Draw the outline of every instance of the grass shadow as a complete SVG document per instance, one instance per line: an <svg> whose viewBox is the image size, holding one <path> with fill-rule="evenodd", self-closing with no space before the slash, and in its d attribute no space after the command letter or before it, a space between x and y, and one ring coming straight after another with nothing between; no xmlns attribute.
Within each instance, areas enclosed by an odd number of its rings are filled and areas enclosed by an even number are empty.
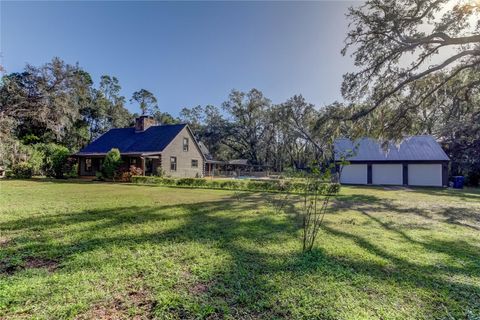
<svg viewBox="0 0 480 320"><path fill-rule="evenodd" d="M281 274L288 274L291 279L300 279L302 274L308 273L327 274L336 279L349 278L353 281L358 275L371 277L381 282L393 281L400 287L420 287L433 292L440 290L445 299L451 299L466 307L473 308L472 301L480 301L480 287L448 280L449 275L477 276L480 271L480 255L471 244L461 242L417 242L405 233L381 221L366 210L363 214L383 227L386 231L395 233L413 244L422 245L426 249L448 254L454 259L461 259L467 263L460 267L450 267L444 270L429 266L419 265L394 255L363 237L340 230L327 224L321 231L338 238L352 241L359 247L389 262L390 267L369 261L363 261L330 255L319 247L309 254L273 252L263 249L269 245L296 238L299 232L298 222L290 214L279 220L264 212L255 213L261 205L270 205L265 194L246 193L239 196L235 195L216 201L206 201L190 204L150 206L132 206L31 217L0 223L0 231L5 230L18 235L13 241L13 245L3 248L0 257L7 265L12 261L23 261L34 253L39 257L58 261L60 268L54 272L63 272L61 267L79 255L101 248L138 246L143 244L166 246L172 243L208 243L227 253L231 260L230 267L210 275L208 280L211 285L206 289L197 290L192 294L199 295L214 306L207 316L220 317L224 311L222 305L227 305L241 318L292 318L291 310L277 303L277 297L284 289L281 284L270 280ZM364 195L340 196L334 214L350 207L375 205L404 214L404 210L373 196ZM72 243L38 237L38 233L63 228L73 231L78 235ZM179 222L174 227L163 230L132 234L122 232L126 227L133 228L172 220ZM167 311L180 317L196 317L195 311L180 303ZM242 245L242 239L254 239L257 246ZM427 313L439 306L429 306ZM253 211L249 217L244 216L246 211ZM327 319L330 314L326 313L320 316ZM229 211L228 215L217 212ZM154 311L162 307L159 303Z"/></svg>

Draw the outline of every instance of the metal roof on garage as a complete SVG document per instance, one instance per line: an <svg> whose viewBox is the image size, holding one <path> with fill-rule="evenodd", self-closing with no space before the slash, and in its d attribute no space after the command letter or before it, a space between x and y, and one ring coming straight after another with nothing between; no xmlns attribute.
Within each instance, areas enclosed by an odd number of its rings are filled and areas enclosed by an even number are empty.
<svg viewBox="0 0 480 320"><path fill-rule="evenodd" d="M337 139L334 144L335 160L341 160L343 156L348 161L447 161L450 159L443 150L440 145L432 136L426 135L406 137L399 143L388 142L386 147L382 146L382 142L371 138L362 138L354 141L345 138Z"/></svg>

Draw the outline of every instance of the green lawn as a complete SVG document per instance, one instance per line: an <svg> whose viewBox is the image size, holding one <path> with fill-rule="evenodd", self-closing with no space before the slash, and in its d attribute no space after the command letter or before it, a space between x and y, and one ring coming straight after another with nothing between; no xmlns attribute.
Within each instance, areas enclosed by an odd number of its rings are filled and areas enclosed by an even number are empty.
<svg viewBox="0 0 480 320"><path fill-rule="evenodd" d="M203 318L270 319L274 318L305 319L479 319L480 313L480 190L386 190L382 188L344 187L327 216L313 253L302 254L298 222L287 205L285 214L275 209L278 195L205 190L196 190L120 184L0 180L0 319L32 318L44 319Z"/></svg>

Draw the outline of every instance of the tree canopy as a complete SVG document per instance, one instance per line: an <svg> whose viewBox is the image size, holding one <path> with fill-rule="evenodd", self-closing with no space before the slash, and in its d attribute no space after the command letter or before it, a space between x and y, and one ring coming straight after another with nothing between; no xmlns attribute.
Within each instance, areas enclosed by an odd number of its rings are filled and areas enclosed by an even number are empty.
<svg viewBox="0 0 480 320"><path fill-rule="evenodd" d="M157 100L154 94L149 91L145 89L141 89L133 93L132 98L129 100L132 102L137 102L141 111L142 115L150 114L151 115L158 111L158 107Z"/></svg>
<svg viewBox="0 0 480 320"><path fill-rule="evenodd" d="M345 74L341 92L345 98L355 103L357 107L348 119L356 120L382 107L390 107L390 123L412 110L417 110L432 95L448 85L451 91L458 92L466 88L478 86L480 65L480 3L475 1L427 0L370 0L357 7L350 8L348 15L350 27L342 54L351 53L358 71ZM397 130L388 130L390 136L402 134ZM465 79L467 73L471 75L467 80L457 84L456 79ZM423 85L426 78L429 82L428 88Z"/></svg>

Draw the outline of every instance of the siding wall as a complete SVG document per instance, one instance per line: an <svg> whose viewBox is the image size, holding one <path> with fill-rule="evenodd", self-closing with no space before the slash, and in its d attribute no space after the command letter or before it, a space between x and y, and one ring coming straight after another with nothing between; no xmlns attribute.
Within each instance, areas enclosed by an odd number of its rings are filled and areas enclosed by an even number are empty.
<svg viewBox="0 0 480 320"><path fill-rule="evenodd" d="M177 177L203 177L204 161L202 154L196 145L193 138L187 128L184 128L164 150L161 156L161 164L164 170L166 176ZM173 155L177 158L177 171L170 171L170 159ZM189 151L183 151L183 138L185 137L189 139ZM191 166L191 159L198 160L198 168L192 168Z"/></svg>

